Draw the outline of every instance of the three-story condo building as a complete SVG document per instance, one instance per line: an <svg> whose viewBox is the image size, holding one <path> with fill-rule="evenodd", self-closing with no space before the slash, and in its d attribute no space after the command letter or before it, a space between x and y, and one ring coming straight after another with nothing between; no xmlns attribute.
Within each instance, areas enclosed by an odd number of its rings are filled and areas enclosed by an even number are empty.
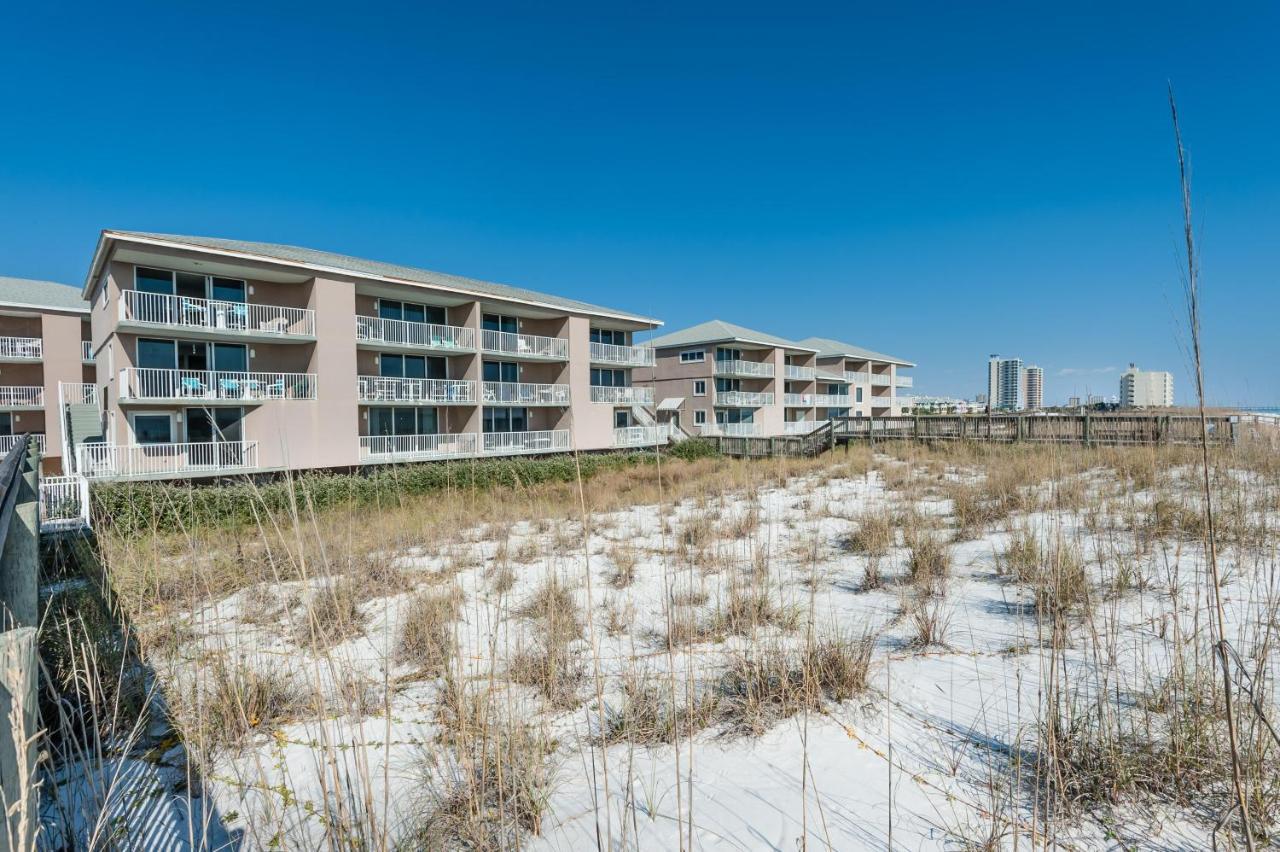
<svg viewBox="0 0 1280 852"><path fill-rule="evenodd" d="M798 343L816 349L819 370L834 377L842 377L848 398L848 405L836 404L830 405L826 412L819 411L820 420L829 416L882 417L900 415L903 408L898 398L898 390L912 388L914 379L903 371L917 365L908 361L829 338L809 337Z"/></svg>
<svg viewBox="0 0 1280 852"><path fill-rule="evenodd" d="M93 387L94 377L88 306L75 287L47 281L0 277L0 455L9 451L19 435L31 434L42 453L44 473L59 473L64 467L64 435L69 423L62 415L64 401Z"/></svg>
<svg viewBox="0 0 1280 852"><path fill-rule="evenodd" d="M714 320L655 338L648 343L655 351L655 365L652 371L641 371L641 381L652 379L664 415L672 416L686 430L694 434L720 434L732 436L771 436L812 428L824 386L820 388L816 361L817 349L719 320Z"/></svg>
<svg viewBox="0 0 1280 852"><path fill-rule="evenodd" d="M500 284L303 248L214 238L103 231L83 291L89 303L105 441L76 446L77 470L91 477L185 477L263 471L353 467L362 464L648 446L666 439L645 408L653 405L653 386L632 381L635 370L653 365L652 349L634 345L633 333L661 325L647 317Z"/></svg>

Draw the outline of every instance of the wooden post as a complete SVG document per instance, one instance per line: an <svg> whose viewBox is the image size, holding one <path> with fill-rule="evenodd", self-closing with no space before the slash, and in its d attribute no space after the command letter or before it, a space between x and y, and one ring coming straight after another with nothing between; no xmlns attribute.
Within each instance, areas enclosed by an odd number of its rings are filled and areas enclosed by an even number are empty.
<svg viewBox="0 0 1280 852"><path fill-rule="evenodd" d="M0 834L0 852L24 852L35 849L35 831L38 818L36 811L36 779L35 774L37 730L36 714L37 630L28 625L0 633L0 758L0 785L6 810L4 829Z"/></svg>
<svg viewBox="0 0 1280 852"><path fill-rule="evenodd" d="M1090 414L1086 411L1083 416L1082 437L1084 446L1088 447L1092 445L1090 422Z"/></svg>

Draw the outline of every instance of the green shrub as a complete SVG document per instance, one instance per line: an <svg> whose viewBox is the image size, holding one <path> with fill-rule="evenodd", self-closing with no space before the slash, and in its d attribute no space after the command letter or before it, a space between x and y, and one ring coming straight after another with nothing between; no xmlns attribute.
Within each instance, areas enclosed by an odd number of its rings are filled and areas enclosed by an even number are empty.
<svg viewBox="0 0 1280 852"><path fill-rule="evenodd" d="M718 456L719 452L716 442L705 438L690 438L675 444L669 450L670 456L686 461L691 461L702 458Z"/></svg>

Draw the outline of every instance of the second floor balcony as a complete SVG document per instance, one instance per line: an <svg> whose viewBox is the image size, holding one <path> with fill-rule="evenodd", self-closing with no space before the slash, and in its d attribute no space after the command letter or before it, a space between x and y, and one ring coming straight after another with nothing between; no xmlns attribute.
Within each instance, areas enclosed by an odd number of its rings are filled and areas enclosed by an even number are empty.
<svg viewBox="0 0 1280 852"><path fill-rule="evenodd" d="M892 385L892 377L887 373L872 373L870 376L870 384L874 387L887 387Z"/></svg>
<svg viewBox="0 0 1280 852"><path fill-rule="evenodd" d="M241 372L149 368L127 368L120 371L118 395L121 402L213 402L231 404L255 404L276 400L314 400L316 396L316 375L300 373Z"/></svg>
<svg viewBox="0 0 1280 852"><path fill-rule="evenodd" d="M713 403L718 406L739 407L756 407L774 405L775 395L770 392L721 391L716 389Z"/></svg>
<svg viewBox="0 0 1280 852"><path fill-rule="evenodd" d="M871 374L867 372L849 371L845 371L844 374L845 381L854 384L860 384L865 385L870 384L871 378Z"/></svg>
<svg viewBox="0 0 1280 852"><path fill-rule="evenodd" d="M161 328L173 332L183 332L200 337L258 337L281 341L296 340L303 343L315 339L315 312L311 309L153 293L126 289L120 294L118 322L121 326L151 329Z"/></svg>
<svg viewBox="0 0 1280 852"><path fill-rule="evenodd" d="M626 367L640 367L653 366L655 362L654 351L651 347L643 346L625 346L594 342L590 342L590 359L592 363Z"/></svg>
<svg viewBox="0 0 1280 852"><path fill-rule="evenodd" d="M832 407L841 408L848 407L852 404L850 395L846 394L818 394L814 396L814 405L822 407Z"/></svg>
<svg viewBox="0 0 1280 852"><path fill-rule="evenodd" d="M356 340L373 348L388 348L460 353L474 352L476 345L476 334L473 328L363 316L356 316Z"/></svg>
<svg viewBox="0 0 1280 852"><path fill-rule="evenodd" d="M913 377L899 374L894 377L894 385L899 388L913 388Z"/></svg>
<svg viewBox="0 0 1280 852"><path fill-rule="evenodd" d="M624 405L652 405L654 398L653 388L647 387L619 386L591 386L591 402Z"/></svg>
<svg viewBox="0 0 1280 852"><path fill-rule="evenodd" d="M40 386L0 386L0 409L8 410L19 409L38 409L44 407L44 388Z"/></svg>
<svg viewBox="0 0 1280 852"><path fill-rule="evenodd" d="M221 441L216 442L116 445L96 443L81 444L76 448L77 470L86 477L98 479L204 476L241 473L258 468L258 441Z"/></svg>
<svg viewBox="0 0 1280 852"><path fill-rule="evenodd" d="M486 381L482 383L482 394L484 405L544 406L568 406L570 402L570 389L568 384L546 384Z"/></svg>
<svg viewBox="0 0 1280 852"><path fill-rule="evenodd" d="M770 362L758 362L734 359L715 360L714 375L762 378L772 378L775 374L774 364Z"/></svg>
<svg viewBox="0 0 1280 852"><path fill-rule="evenodd" d="M571 436L569 430L543 430L539 431L505 432L489 432L483 434L483 453L493 455L505 455L532 454L569 451L571 447Z"/></svg>
<svg viewBox="0 0 1280 852"><path fill-rule="evenodd" d="M7 361L41 361L43 356L43 344L41 338L4 336L0 338L0 360Z"/></svg>
<svg viewBox="0 0 1280 852"><path fill-rule="evenodd" d="M817 372L816 368L803 366L791 365L785 365L784 370L784 376L786 379L799 380L810 380L816 378Z"/></svg>
<svg viewBox="0 0 1280 852"><path fill-rule="evenodd" d="M484 353L495 354L530 360L568 360L568 339L562 338L484 329L481 334L481 345Z"/></svg>
<svg viewBox="0 0 1280 852"><path fill-rule="evenodd" d="M395 402L428 405L473 405L476 401L476 382L468 380L384 377L374 376L359 376L357 384L358 399L363 403Z"/></svg>

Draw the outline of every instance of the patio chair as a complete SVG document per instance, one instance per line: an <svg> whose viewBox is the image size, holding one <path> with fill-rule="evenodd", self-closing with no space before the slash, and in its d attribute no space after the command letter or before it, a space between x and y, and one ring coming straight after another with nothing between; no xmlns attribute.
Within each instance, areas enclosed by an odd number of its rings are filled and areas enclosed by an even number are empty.
<svg viewBox="0 0 1280 852"><path fill-rule="evenodd" d="M219 397L224 398L234 398L240 396L242 384L239 380L227 378L220 378L218 381Z"/></svg>
<svg viewBox="0 0 1280 852"><path fill-rule="evenodd" d="M206 388L203 382L199 378L187 376L189 377L181 377L179 381L179 396L185 397L192 396L204 396L206 393Z"/></svg>
<svg viewBox="0 0 1280 852"><path fill-rule="evenodd" d="M283 399L285 395L284 382L283 378L266 385L264 391L264 397L274 399Z"/></svg>

